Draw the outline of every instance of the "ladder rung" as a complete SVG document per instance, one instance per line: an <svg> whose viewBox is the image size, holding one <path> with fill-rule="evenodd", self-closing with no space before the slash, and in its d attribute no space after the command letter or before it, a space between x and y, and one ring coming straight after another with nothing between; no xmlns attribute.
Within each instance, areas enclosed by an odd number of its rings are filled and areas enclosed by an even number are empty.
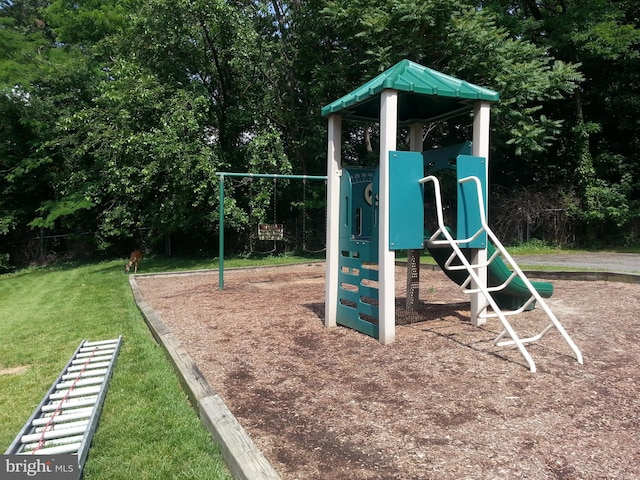
<svg viewBox="0 0 640 480"><path fill-rule="evenodd" d="M92 386L90 387L85 387L72 390L64 390L54 393L50 395L50 399L54 400L58 400L62 399L66 397L71 398L75 398L90 395L97 395L100 391L100 386Z"/></svg>
<svg viewBox="0 0 640 480"><path fill-rule="evenodd" d="M70 454L77 453L80 447L82 442L76 442L57 446L40 448L29 451L25 451L20 454L27 455L49 455L66 454Z"/></svg>
<svg viewBox="0 0 640 480"><path fill-rule="evenodd" d="M87 362L91 363L96 362L102 362L107 361L107 362L111 360L112 356L94 356L96 357L88 358L90 359L85 358L74 360L72 361L72 365L86 364Z"/></svg>
<svg viewBox="0 0 640 480"><path fill-rule="evenodd" d="M35 427L33 433L41 433L44 431L61 431L68 430L79 427L86 427L88 424L88 420L80 420L74 421L58 424L54 424L49 426L43 426Z"/></svg>
<svg viewBox="0 0 640 480"><path fill-rule="evenodd" d="M111 356L114 352L115 354L115 349L111 348L107 350L99 350L97 349L85 352L79 353L76 356L76 358L81 359L86 359L86 358L110 355Z"/></svg>
<svg viewBox="0 0 640 480"><path fill-rule="evenodd" d="M86 430L86 425L82 426L63 429L57 429L49 430L45 432L40 432L32 434L24 435L21 437L21 441L23 444L37 442L42 438L46 440L57 438L66 437L71 435L84 434Z"/></svg>
<svg viewBox="0 0 640 480"><path fill-rule="evenodd" d="M119 339L109 339L111 340L95 341L89 342L85 342L81 345L84 347L96 346L110 344L117 344L119 341Z"/></svg>
<svg viewBox="0 0 640 480"><path fill-rule="evenodd" d="M107 344L109 345L104 344L106 345L90 346L84 346L79 349L79 353L98 351L108 350L112 350L116 348L118 346L114 344Z"/></svg>
<svg viewBox="0 0 640 480"><path fill-rule="evenodd" d="M93 362L88 365L80 364L71 366L65 371L70 372L75 372L83 370L87 371L93 369L98 369L107 368L111 363L107 361L101 361L99 362Z"/></svg>
<svg viewBox="0 0 640 480"><path fill-rule="evenodd" d="M556 326L552 323L551 323L546 327L538 334L528 338L520 339L520 343L532 343L537 341L543 337L548 331ZM513 340L508 340L500 342L495 341L496 346L504 346L511 345L515 343ZM500 337L495 340L499 340Z"/></svg>
<svg viewBox="0 0 640 480"><path fill-rule="evenodd" d="M46 425L50 422L55 424L68 422L72 420L76 420L89 418L93 411L92 407L79 409L71 413L66 413L53 416L53 412L44 417L35 419L33 420L32 424L34 427Z"/></svg>
<svg viewBox="0 0 640 480"><path fill-rule="evenodd" d="M91 346L84 346L80 347L76 356L82 354L104 352L111 350L116 350L119 346L116 344L111 344L107 345Z"/></svg>
<svg viewBox="0 0 640 480"><path fill-rule="evenodd" d="M83 435L73 435L75 436L64 437L45 441L40 444L39 442L29 443L24 445L24 450L29 450L31 451L36 449L39 447L49 447L63 445L80 442L83 440Z"/></svg>
<svg viewBox="0 0 640 480"><path fill-rule="evenodd" d="M73 387L81 387L91 385L99 385L104 381L104 377L90 377L88 378L75 380L71 380L59 383L56 385L56 389L60 390L63 389L67 389Z"/></svg>
<svg viewBox="0 0 640 480"><path fill-rule="evenodd" d="M63 374L61 377L62 380L66 380L78 378L83 378L97 376L104 376L107 372L107 368L101 368L99 369L90 369L82 371L80 370L76 373Z"/></svg>
<svg viewBox="0 0 640 480"><path fill-rule="evenodd" d="M69 398L64 401L57 401L43 406L42 409L43 412L49 412L57 410L62 403L62 409L72 409L80 407L89 406L93 405L96 403L98 396L86 396L88 397L76 398Z"/></svg>

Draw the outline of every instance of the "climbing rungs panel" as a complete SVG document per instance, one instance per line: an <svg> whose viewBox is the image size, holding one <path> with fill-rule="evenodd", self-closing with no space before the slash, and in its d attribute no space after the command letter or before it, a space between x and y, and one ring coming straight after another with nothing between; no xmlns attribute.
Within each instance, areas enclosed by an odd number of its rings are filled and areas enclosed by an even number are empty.
<svg viewBox="0 0 640 480"><path fill-rule="evenodd" d="M77 455L79 471L82 471L97 424L114 366L122 341L122 336L116 339L91 342L83 341L41 402L7 450L4 455L44 455L67 454Z"/></svg>

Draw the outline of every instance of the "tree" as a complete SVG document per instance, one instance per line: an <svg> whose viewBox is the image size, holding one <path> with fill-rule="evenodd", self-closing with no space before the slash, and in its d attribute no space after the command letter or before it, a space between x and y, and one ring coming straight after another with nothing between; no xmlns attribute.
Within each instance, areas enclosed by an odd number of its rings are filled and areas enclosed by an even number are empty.
<svg viewBox="0 0 640 480"><path fill-rule="evenodd" d="M37 209L46 209L55 194L56 189L51 180L56 167L56 160L44 146L51 138L58 114L81 102L86 92L83 77L87 71L84 57L75 55L54 42L54 34L44 19L43 10L47 3L38 1L3 2L0 11L0 41L5 47L0 54L0 110L4 113L0 117L0 164L3 175L0 181L2 211L7 212L1 219L3 239L10 247L3 249L28 259L32 254L28 252L29 224L35 219Z"/></svg>
<svg viewBox="0 0 640 480"><path fill-rule="evenodd" d="M403 58L407 58L453 76L497 90L501 96L501 102L494 107L494 128L492 140L498 158L504 158L503 162L495 162L496 177L513 177L517 170L512 167L515 157L525 157L517 163L526 165L547 149L559 136L563 118L553 118L543 110L546 104L572 94L582 77L575 67L550 56L547 50L523 39L512 38L509 31L497 23L497 17L490 10L474 8L473 2L438 0L419 3L401 0L389 0L375 3L362 0L357 2L331 1L323 12L332 18L339 29L345 51L351 43L349 39L354 39L358 47L347 65L361 67L360 72L368 78ZM430 128L431 142L435 145L469 138L468 119L454 128ZM517 176L519 181L529 180L537 170L535 165Z"/></svg>
<svg viewBox="0 0 640 480"><path fill-rule="evenodd" d="M632 220L637 214L638 185L637 164L639 153L636 129L630 127L629 119L638 117L638 91L637 73L640 41L637 4L633 2L615 2L607 0L582 1L560 0L550 2L497 0L482 3L483 7L500 13L501 22L514 38L524 38L549 51L555 57L579 67L584 79L579 89L575 89L567 99L548 103L546 109L567 119L562 128L563 141L555 143L554 148L549 150L549 157L564 161L564 165L558 165L554 180L565 185L568 177L582 202L575 210L576 217L586 222L593 237L612 227L618 228Z"/></svg>

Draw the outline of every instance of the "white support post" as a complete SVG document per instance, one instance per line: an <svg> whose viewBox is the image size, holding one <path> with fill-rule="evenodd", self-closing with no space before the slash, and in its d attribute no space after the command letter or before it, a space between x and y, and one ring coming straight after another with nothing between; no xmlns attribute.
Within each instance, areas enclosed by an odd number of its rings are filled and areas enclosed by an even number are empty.
<svg viewBox="0 0 640 480"><path fill-rule="evenodd" d="M472 155L486 158L485 165L485 177L488 185L489 159L490 108L490 103L485 101L479 101L474 105L473 120L473 132ZM486 313L487 301L482 292L471 294L471 300L470 313L472 325L478 326L487 322L482 316ZM486 264L487 258L487 248L482 249L474 249L471 259L471 264ZM480 280L485 284L480 287L487 287L487 266L475 269ZM488 203L488 186L487 190L483 192L483 197Z"/></svg>
<svg viewBox="0 0 640 480"><path fill-rule="evenodd" d="M337 323L339 254L339 226L340 190L340 178L342 174L341 155L341 141L342 119L341 115L330 115L328 121L327 183L327 194L326 257L325 310L325 327L335 327Z"/></svg>
<svg viewBox="0 0 640 480"><path fill-rule="evenodd" d="M380 132L379 219L378 251L379 255L379 341L383 344L391 344L395 339L395 252L389 249L389 152L396 150L398 94L396 90L386 89L381 92Z"/></svg>
<svg viewBox="0 0 640 480"><path fill-rule="evenodd" d="M418 123L416 124L411 124L409 133L410 137L410 150L416 152L423 152L423 125Z"/></svg>
<svg viewBox="0 0 640 480"><path fill-rule="evenodd" d="M412 310L419 301L420 256L422 251L413 249L408 251L407 258L407 274L406 297L405 305L407 310ZM410 142L410 150L414 152L423 152L423 124L410 124L409 138Z"/></svg>

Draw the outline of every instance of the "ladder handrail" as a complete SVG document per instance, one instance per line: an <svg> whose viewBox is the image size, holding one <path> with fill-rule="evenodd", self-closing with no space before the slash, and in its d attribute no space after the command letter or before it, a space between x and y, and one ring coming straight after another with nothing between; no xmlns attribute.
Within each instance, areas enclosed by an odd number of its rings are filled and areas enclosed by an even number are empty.
<svg viewBox="0 0 640 480"><path fill-rule="evenodd" d="M583 364L583 358L580 351L548 306L542 297L524 274L487 224L480 180L476 177L470 176L459 180L460 184L471 181L475 183L478 200L481 227L472 238L478 235L480 231L485 231L497 250L511 265L516 275L512 275L508 281L503 284L505 286L516 276L520 278L541 306L551 321L550 326L544 329L539 335L526 339L526 342L520 339L491 294L491 292L480 279L476 269L485 265L472 265L460 249L459 244L465 242L454 239L444 224L440 184L437 177L430 175L419 180L419 184L432 183L434 187L434 195L436 203L436 214L439 228L429 241L440 235L444 236L456 255L469 273L465 286L472 280L478 288L471 292L481 292L503 325L504 329L495 341L496 344L507 332L512 339L506 343L516 345L522 355L529 365L530 371L536 372L535 363L523 344L529 343L540 338L555 326L574 353L579 364ZM497 256L492 255L491 262ZM505 345L504 341L499 345ZM439 243L444 241L438 239Z"/></svg>
<svg viewBox="0 0 640 480"><path fill-rule="evenodd" d="M538 291L532 284L510 254L487 224L482 195L482 189L480 180L476 177L470 176L459 180L460 184L471 180L475 183L478 200L481 225L496 248L507 261L513 270L535 298L553 324L558 330L565 341L574 353L579 364L583 364L583 358L581 352L564 328ZM549 330L545 329L543 335Z"/></svg>
<svg viewBox="0 0 640 480"><path fill-rule="evenodd" d="M439 228L454 250L462 262L466 267L473 281L479 286L483 283L474 269L461 251L455 240L445 227L444 223L440 186L438 178L432 175L419 179L419 183L423 184L429 182L433 183L436 203L436 212ZM484 295L490 305L499 316L501 322L514 341L517 347L527 362L531 372L536 372L536 365L532 358L505 317L501 313L499 308L492 296L487 293Z"/></svg>

